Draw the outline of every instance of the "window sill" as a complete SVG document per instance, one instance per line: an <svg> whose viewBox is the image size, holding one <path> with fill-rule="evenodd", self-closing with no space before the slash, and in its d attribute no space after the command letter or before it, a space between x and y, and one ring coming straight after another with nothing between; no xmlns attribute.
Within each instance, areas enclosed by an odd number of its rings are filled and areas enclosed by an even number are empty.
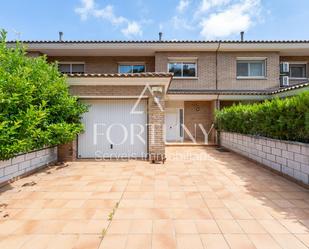
<svg viewBox="0 0 309 249"><path fill-rule="evenodd" d="M305 77L291 77L288 79L293 80L306 80L309 78Z"/></svg>
<svg viewBox="0 0 309 249"><path fill-rule="evenodd" d="M173 79L178 80L198 80L198 77L173 77Z"/></svg>
<svg viewBox="0 0 309 249"><path fill-rule="evenodd" d="M267 80L267 77L236 77L237 80Z"/></svg>

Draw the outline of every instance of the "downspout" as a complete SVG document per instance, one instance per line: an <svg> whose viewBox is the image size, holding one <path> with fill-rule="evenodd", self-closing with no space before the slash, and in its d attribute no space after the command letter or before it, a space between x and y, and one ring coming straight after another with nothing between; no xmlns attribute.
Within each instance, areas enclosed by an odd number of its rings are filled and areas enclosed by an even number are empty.
<svg viewBox="0 0 309 249"><path fill-rule="evenodd" d="M216 74L215 85L215 89L218 90L218 53L221 45L221 41L219 41L218 44L218 46L216 50ZM216 130L215 138L217 145L221 146L220 145L220 132ZM216 110L220 109L219 100L220 94L218 94L217 97L215 105L215 108Z"/></svg>

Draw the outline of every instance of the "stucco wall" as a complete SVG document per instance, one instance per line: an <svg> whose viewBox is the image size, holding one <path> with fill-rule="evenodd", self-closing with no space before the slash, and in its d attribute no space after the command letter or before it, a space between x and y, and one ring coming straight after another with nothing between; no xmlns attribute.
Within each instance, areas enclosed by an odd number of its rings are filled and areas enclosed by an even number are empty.
<svg viewBox="0 0 309 249"><path fill-rule="evenodd" d="M221 132L220 135L220 141L222 146L238 153L263 164L285 175L288 175L296 180L308 185L309 183L309 144L300 143L288 141L285 141L260 137L249 136L235 133Z"/></svg>

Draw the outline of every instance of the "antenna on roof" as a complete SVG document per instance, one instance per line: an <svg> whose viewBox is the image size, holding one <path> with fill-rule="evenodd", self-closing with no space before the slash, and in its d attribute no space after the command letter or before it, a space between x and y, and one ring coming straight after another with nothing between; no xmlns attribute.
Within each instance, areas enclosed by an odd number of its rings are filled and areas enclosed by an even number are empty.
<svg viewBox="0 0 309 249"><path fill-rule="evenodd" d="M244 31L241 31L240 34L241 42L245 41L244 40Z"/></svg>
<svg viewBox="0 0 309 249"><path fill-rule="evenodd" d="M59 41L62 42L63 40L63 32L61 31L59 31Z"/></svg>
<svg viewBox="0 0 309 249"><path fill-rule="evenodd" d="M161 32L159 32L159 41L163 41L162 40L163 33Z"/></svg>

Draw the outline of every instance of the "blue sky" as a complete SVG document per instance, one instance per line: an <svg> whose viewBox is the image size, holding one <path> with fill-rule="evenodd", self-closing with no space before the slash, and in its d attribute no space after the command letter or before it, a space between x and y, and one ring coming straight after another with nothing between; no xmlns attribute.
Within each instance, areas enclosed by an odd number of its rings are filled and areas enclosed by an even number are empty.
<svg viewBox="0 0 309 249"><path fill-rule="evenodd" d="M8 39L15 39L19 37L23 40L49 40L58 39L58 31L63 31L65 40L148 40L157 39L159 31L162 31L166 40L183 40L238 39L240 30L245 30L245 39L309 39L309 29L307 28L309 20L309 0L177 0L40 0L11 0L1 2L0 27L5 29L9 32Z"/></svg>

